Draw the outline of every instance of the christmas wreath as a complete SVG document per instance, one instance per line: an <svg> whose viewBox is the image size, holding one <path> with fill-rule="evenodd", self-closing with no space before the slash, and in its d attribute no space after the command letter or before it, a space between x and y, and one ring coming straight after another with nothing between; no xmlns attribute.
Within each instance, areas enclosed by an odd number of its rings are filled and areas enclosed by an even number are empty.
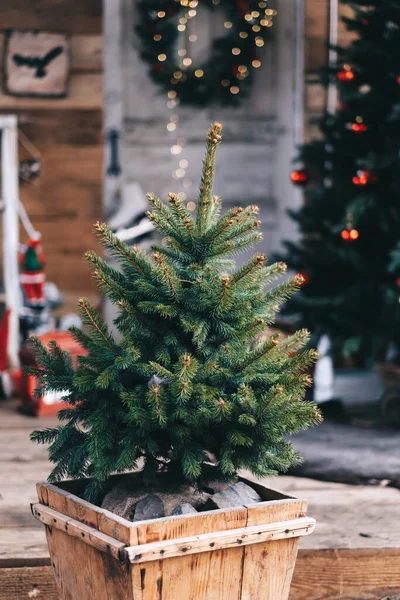
<svg viewBox="0 0 400 600"><path fill-rule="evenodd" d="M272 17L277 11L267 8L267 2L258 0L138 0L137 4L139 19L136 29L141 43L140 52L141 56L150 66L150 77L167 92L171 92L185 105L205 106L216 102L222 105L237 105L242 97L247 94L252 84L253 70L261 65L259 54L272 24ZM194 65L190 55L190 43L196 39L196 35L187 35L188 48L177 51L178 37L181 31L189 34L190 20L195 17L200 6L213 10L221 9L225 12L226 20L224 24L226 35L217 38L213 41L210 55L202 64Z"/></svg>

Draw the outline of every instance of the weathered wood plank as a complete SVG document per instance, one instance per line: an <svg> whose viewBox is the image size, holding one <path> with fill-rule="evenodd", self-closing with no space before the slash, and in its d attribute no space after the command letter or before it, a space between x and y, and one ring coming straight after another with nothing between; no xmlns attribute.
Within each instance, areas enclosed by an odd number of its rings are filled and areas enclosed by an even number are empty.
<svg viewBox="0 0 400 600"><path fill-rule="evenodd" d="M117 562L114 558L107 554L102 554L102 560L108 600L118 599L119 600L133 600L131 575L129 566L119 561Z"/></svg>
<svg viewBox="0 0 400 600"><path fill-rule="evenodd" d="M132 564L139 564L156 560L209 552L241 546L264 543L270 541L302 536L311 534L315 527L315 519L303 517L295 520L278 522L270 524L263 524L225 531L212 532L178 539L128 547L126 551Z"/></svg>
<svg viewBox="0 0 400 600"><path fill-rule="evenodd" d="M32 598L43 598L43 600L58 600L58 595L55 584L53 573L50 566L37 566L25 567L22 566L14 568L10 567L6 568L0 568L0 600L26 600Z"/></svg>
<svg viewBox="0 0 400 600"><path fill-rule="evenodd" d="M384 598L391 600L400 594L400 549L358 549L344 550L299 550L289 600L356 600L380 600ZM27 559L18 559L11 561L0 561L0 600L24 600L37 597L47 600L58 600L54 579L49 559L40 562ZM235 600L232 595L225 600ZM231 576L235 578L235 573L231 571Z"/></svg>
<svg viewBox="0 0 400 600"><path fill-rule="evenodd" d="M46 506L37 503L32 506L33 516L42 523L52 528L68 533L69 536L77 538L83 542L101 551L110 555L119 560L125 556L124 552L125 544L101 532L96 529L78 521ZM97 524L96 513L95 515L95 521ZM72 501L69 506L72 507ZM85 518L85 513L82 518Z"/></svg>
<svg viewBox="0 0 400 600"><path fill-rule="evenodd" d="M327 64L328 57L328 37L329 15L329 4L324 0L305 0L304 29L304 68L306 73L316 72ZM305 138L307 142L311 135L309 121L315 114L320 115L324 111L326 99L325 91L315 86L306 85L304 104Z"/></svg>
<svg viewBox="0 0 400 600"><path fill-rule="evenodd" d="M128 521L111 513L106 510L91 504L61 488L47 483L37 483L37 492L39 501L45 505L65 515L69 515L71 511L77 517L94 527L98 528L100 532L113 537L126 545L131 543L130 528L132 524ZM135 541L138 538L134 537Z"/></svg>
<svg viewBox="0 0 400 600"><path fill-rule="evenodd" d="M56 0L51 0L11 0L1 0L0 5L0 20L2 28L53 30L58 31L62 29L73 34L100 34L102 30L102 0Z"/></svg>
<svg viewBox="0 0 400 600"><path fill-rule="evenodd" d="M51 222L62 219L71 225L79 227L78 219L89 220L93 223L101 218L101 173L103 153L101 146L76 146L71 144L47 146L41 153L42 173L40 178L35 184L21 186L21 199L33 222L39 221ZM76 218L76 223L72 222ZM96 239L93 234L92 239Z"/></svg>
<svg viewBox="0 0 400 600"><path fill-rule="evenodd" d="M0 110L8 110L13 111L19 109L45 109L66 110L75 109L88 110L101 109L103 100L103 79L101 74L95 73L73 73L70 78L69 85L69 89L67 97L54 99L48 98L26 98L7 95L2 92L0 94Z"/></svg>
<svg viewBox="0 0 400 600"><path fill-rule="evenodd" d="M326 37L310 37L305 38L304 45L304 51L305 69L306 73L312 73L314 74L319 71L322 67L326 65L328 54L328 46Z"/></svg>
<svg viewBox="0 0 400 600"><path fill-rule="evenodd" d="M104 41L102 35L73 35L71 38L71 73L82 72L93 72L95 73L102 72L103 66L103 47ZM0 32L0 72L3 70L4 33Z"/></svg>
<svg viewBox="0 0 400 600"><path fill-rule="evenodd" d="M101 252L100 245L92 230L94 222L102 219L101 210L101 186L102 146L77 146L71 145L49 145L42 149L41 158L43 164L41 177L36 184L21 186L20 196L35 228L42 233L43 244L46 256L46 275L49 281L54 281L62 290L77 290L81 295L94 290L95 286L86 263L82 258L85 251L91 249ZM26 234L21 228L21 240L26 241Z"/></svg>
<svg viewBox="0 0 400 600"><path fill-rule="evenodd" d="M324 109L326 101L326 91L324 87L318 84L310 84L306 86L306 101L307 111L315 113L317 112L321 113Z"/></svg>
<svg viewBox="0 0 400 600"><path fill-rule="evenodd" d="M75 600L87 598L92 598L96 600L109 600L107 590L103 566L102 555L100 551L57 529L46 527L46 536L52 558L53 571L57 589L62 600Z"/></svg>
<svg viewBox="0 0 400 600"><path fill-rule="evenodd" d="M299 539L282 540L245 547L242 593L244 600L250 600L254 598L262 597L266 600L274 600L278 597L287 600L299 543ZM305 516L307 508L307 502L293 499L273 501L266 504L253 505L248 516L248 526L254 526L264 523L273 523L278 520L289 519L296 519L300 521Z"/></svg>
<svg viewBox="0 0 400 600"><path fill-rule="evenodd" d="M71 39L71 68L72 72L103 72L103 55L104 39L102 35L73 35Z"/></svg>
<svg viewBox="0 0 400 600"><path fill-rule="evenodd" d="M397 596L400 592L400 548L394 549L312 550L299 551L289 600L397 600Z"/></svg>
<svg viewBox="0 0 400 600"><path fill-rule="evenodd" d="M240 594L244 547L227 550L220 550L210 553L172 558L167 561L156 561L143 565L132 565L132 583L135 600L151 600L158 598L165 600L176 600L181 594L183 580L185 584L186 594L185 600L239 600ZM225 511L216 511L195 515L189 518L168 518L146 523L137 523L138 544L144 544L162 540L171 540L188 535L207 533L211 531L223 531L245 526L247 522L247 508L241 508ZM221 585L221 574L225 575L225 585Z"/></svg>
<svg viewBox="0 0 400 600"><path fill-rule="evenodd" d="M81 110L77 109L65 110L18 109L13 112L17 116L19 128L25 135L38 149L41 153L50 145L54 151L54 146L60 146L76 145L83 146L100 145L102 141L102 123L103 119L102 110L98 109L92 110ZM25 154L25 149L21 142L19 149L21 156ZM5 114L10 111L2 109L0 113Z"/></svg>

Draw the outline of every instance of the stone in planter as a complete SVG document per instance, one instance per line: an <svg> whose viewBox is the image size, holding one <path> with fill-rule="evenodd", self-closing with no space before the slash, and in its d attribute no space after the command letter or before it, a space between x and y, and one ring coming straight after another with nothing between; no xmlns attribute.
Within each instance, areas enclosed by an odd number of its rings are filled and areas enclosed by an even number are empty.
<svg viewBox="0 0 400 600"><path fill-rule="evenodd" d="M204 506L204 510L224 509L252 504L263 501L262 499L256 491L248 485L242 482L238 482L227 487L223 490L215 494L208 499Z"/></svg>
<svg viewBox="0 0 400 600"><path fill-rule="evenodd" d="M154 519L164 517L165 515L164 505L160 497L155 494L148 494L143 498L136 504L134 516L133 521L140 521Z"/></svg>
<svg viewBox="0 0 400 600"><path fill-rule="evenodd" d="M195 508L205 503L209 497L209 494L196 492L194 488L187 485L177 489L164 486L158 489L154 488L144 489L133 475L121 481L111 488L102 501L101 507L109 511L130 521L143 520L157 518L171 515L173 510L179 505L188 503ZM138 515L147 514L155 516L141 516L140 520L136 514L137 508L144 498L150 496L156 495L162 503L164 512L161 515L161 506L158 514L153 501L154 512L150 511L144 513L140 512ZM139 510L142 511L143 504Z"/></svg>
<svg viewBox="0 0 400 600"><path fill-rule="evenodd" d="M198 511L190 504L188 502L177 505L173 511L172 510L171 516L180 515L194 514Z"/></svg>

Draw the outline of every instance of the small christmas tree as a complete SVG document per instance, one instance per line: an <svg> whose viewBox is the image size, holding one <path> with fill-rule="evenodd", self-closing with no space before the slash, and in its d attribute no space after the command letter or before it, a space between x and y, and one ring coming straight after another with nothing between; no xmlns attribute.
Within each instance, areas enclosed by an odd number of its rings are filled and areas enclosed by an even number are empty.
<svg viewBox="0 0 400 600"><path fill-rule="evenodd" d="M75 371L69 355L53 343L48 351L36 338L32 340L39 367L31 371L42 380L42 389L63 392L66 408L59 413L64 423L57 428L33 432L32 440L50 444L50 460L56 464L49 481L89 476L93 479L86 489L86 499L95 500L111 473L134 468L142 458L144 481L152 481L158 468L166 468L177 483L187 481L199 485L207 480L209 469L205 466L210 460L217 463L213 478L232 479L239 468L246 467L259 476L272 475L299 461L290 443L283 438L319 421L319 413L313 403L303 401L305 389L312 382L306 371L316 357L315 350L302 350L308 339L308 333L303 330L284 340L266 333L280 304L299 288L303 278L297 276L274 287L268 285L287 270L283 262L267 266L264 254L258 254L237 271L230 257L253 246L261 237L256 206L233 208L220 217L221 199L212 194L215 153L221 138L221 125L215 123L209 132L195 220L175 194L170 194L168 205L148 194L151 211L148 215L162 235L166 236L165 247L155 247L149 256L141 248L125 246L103 223L94 226L104 246L118 261L121 270L116 270L91 251L86 255L100 288L119 309L115 324L123 340L118 343L104 321L86 299L80 300L80 311L87 331L72 328L73 334L86 352Z"/></svg>
<svg viewBox="0 0 400 600"><path fill-rule="evenodd" d="M319 124L321 136L302 147L301 157L306 168L292 172L292 181L300 186L308 183L305 206L291 214L299 225L302 235L300 243L288 243L284 259L290 267L303 274L307 281L300 293L288 303L287 311L300 316L299 325L309 328L317 337L327 332L331 337L335 356L356 357L359 365L366 365L383 353L389 341L393 341L400 347L400 307L399 303L400 267L400 153L400 64L398 50L400 43L400 2L388 0L351 1L354 17L344 19L347 29L358 34L349 45L338 50L337 64L328 75L319 79L320 83L336 82L339 103L334 114L325 114Z"/></svg>

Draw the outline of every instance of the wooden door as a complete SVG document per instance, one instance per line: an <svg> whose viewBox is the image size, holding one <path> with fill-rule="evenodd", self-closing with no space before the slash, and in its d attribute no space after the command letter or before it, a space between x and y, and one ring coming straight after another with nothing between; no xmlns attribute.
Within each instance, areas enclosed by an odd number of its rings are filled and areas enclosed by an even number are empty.
<svg viewBox="0 0 400 600"><path fill-rule="evenodd" d="M301 202L300 193L290 185L289 174L296 144L301 142L302 134L303 95L302 48L302 0L280 0L277 4L278 11L270 37L263 49L262 66L255 71L255 82L248 98L244 100L239 108L208 107L202 110L179 106L174 110L179 116L178 130L170 134L166 128L171 112L167 105L167 97L148 77L148 66L140 59L134 26L137 18L134 0L105 0L106 127L107 154L105 184L105 207L109 214L113 212L129 182L138 182L145 192L154 192L165 198L170 191L187 193L187 201L194 200L201 169L205 137L209 125L214 119L224 124L224 142L219 150L215 192L223 197L225 208L239 204L259 204L264 236L263 249L268 254L279 247L281 239L295 237L295 227L286 215L286 209L295 207ZM224 15L215 18L205 9L199 9L196 26L201 42L198 53L207 52L211 35L223 27ZM172 175L182 159L188 161L185 177L187 188L183 187L181 179L175 181ZM118 145L117 172L110 171L110 162L116 158L115 149L111 152L110 131ZM178 137L184 139L183 151L178 156L171 153L171 147Z"/></svg>

